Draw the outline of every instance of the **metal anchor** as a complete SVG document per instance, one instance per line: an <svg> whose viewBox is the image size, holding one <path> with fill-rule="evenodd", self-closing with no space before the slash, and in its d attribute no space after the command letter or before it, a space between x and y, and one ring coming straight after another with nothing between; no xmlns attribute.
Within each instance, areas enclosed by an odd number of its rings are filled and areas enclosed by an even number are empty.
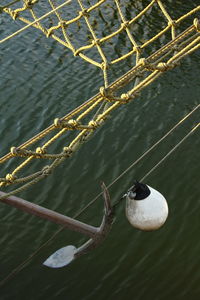
<svg viewBox="0 0 200 300"><path fill-rule="evenodd" d="M53 268L58 268L63 267L67 265L75 259L92 250L98 246L106 237L110 231L114 219L114 215L108 191L104 183L102 183L101 186L103 194L104 200L104 214L101 225L97 227L92 226L56 212L33 203L27 201L18 197L10 196L6 198L6 194L0 191L0 197L3 196L1 200L3 202L10 205L34 215L35 215L61 225L73 231L79 232L86 235L90 237L90 239L78 248L72 245L67 246L62 248L58 250L49 257L43 264L46 266Z"/></svg>

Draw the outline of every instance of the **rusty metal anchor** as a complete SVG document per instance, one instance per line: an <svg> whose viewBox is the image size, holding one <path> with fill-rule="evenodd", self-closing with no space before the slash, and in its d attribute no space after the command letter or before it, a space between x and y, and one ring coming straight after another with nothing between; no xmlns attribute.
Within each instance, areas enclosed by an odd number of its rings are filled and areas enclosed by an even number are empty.
<svg viewBox="0 0 200 300"><path fill-rule="evenodd" d="M25 200L15 196L10 196L6 198L2 198L1 201L7 204L34 215L39 216L39 217L61 225L73 231L79 232L86 235L90 237L90 239L78 248L72 245L67 246L62 248L58 250L49 257L43 264L46 266L53 268L58 268L63 267L67 265L75 259L90 251L98 246L105 238L108 234L111 228L114 218L113 208L112 208L109 194L107 188L104 183L101 184L104 200L104 214L101 225L99 227L95 227L79 221L69 217L56 212ZM0 196L6 196L6 194L0 191Z"/></svg>

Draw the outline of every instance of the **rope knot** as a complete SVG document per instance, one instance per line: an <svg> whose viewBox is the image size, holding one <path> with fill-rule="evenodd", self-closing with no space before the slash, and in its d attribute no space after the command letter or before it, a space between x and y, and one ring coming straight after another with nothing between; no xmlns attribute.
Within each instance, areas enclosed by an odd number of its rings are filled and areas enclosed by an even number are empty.
<svg viewBox="0 0 200 300"><path fill-rule="evenodd" d="M98 122L94 121L96 120L92 120L87 124L90 126L95 129L99 126Z"/></svg>
<svg viewBox="0 0 200 300"><path fill-rule="evenodd" d="M176 21L174 20L170 20L169 22L168 20L168 25L171 26L176 27L177 25Z"/></svg>
<svg viewBox="0 0 200 300"><path fill-rule="evenodd" d="M92 41L92 45L97 45L95 46L100 45L101 42L100 39L95 39L93 40Z"/></svg>
<svg viewBox="0 0 200 300"><path fill-rule="evenodd" d="M169 68L168 64L163 62L162 62L158 63L158 64L156 68L158 70L163 72L168 70Z"/></svg>
<svg viewBox="0 0 200 300"><path fill-rule="evenodd" d="M50 166L46 165L42 170L43 175L47 176L51 174L51 171Z"/></svg>
<svg viewBox="0 0 200 300"><path fill-rule="evenodd" d="M13 156L18 156L19 154L19 149L16 147L12 147L11 146L10 151Z"/></svg>
<svg viewBox="0 0 200 300"><path fill-rule="evenodd" d="M141 47L137 45L138 46L133 46L133 51L134 51L139 54L143 51L142 50Z"/></svg>
<svg viewBox="0 0 200 300"><path fill-rule="evenodd" d="M62 120L58 118L57 117L54 121L54 126L60 128L76 129L77 129L80 124L79 122L73 119L72 119L67 122L64 120Z"/></svg>
<svg viewBox="0 0 200 300"><path fill-rule="evenodd" d="M81 51L80 47L79 49L75 50L73 53L76 58L77 55L78 57Z"/></svg>
<svg viewBox="0 0 200 300"><path fill-rule="evenodd" d="M18 12L14 11L12 11L9 7L8 11L11 16L14 20L16 20L18 16Z"/></svg>
<svg viewBox="0 0 200 300"><path fill-rule="evenodd" d="M121 95L121 99L126 102L130 101L132 98L128 93L124 93Z"/></svg>
<svg viewBox="0 0 200 300"><path fill-rule="evenodd" d="M148 64L145 58L140 58L138 64L140 64L145 67L148 65Z"/></svg>
<svg viewBox="0 0 200 300"><path fill-rule="evenodd" d="M36 153L40 155L45 154L46 154L46 149L41 147L37 147L36 149Z"/></svg>
<svg viewBox="0 0 200 300"><path fill-rule="evenodd" d="M99 91L102 97L107 98L108 98L109 94L108 89L103 86L101 87L100 87Z"/></svg>
<svg viewBox="0 0 200 300"><path fill-rule="evenodd" d="M25 3L26 9L32 9L33 5L39 1L37 0L26 0Z"/></svg>
<svg viewBox="0 0 200 300"><path fill-rule="evenodd" d="M58 118L55 118L54 121L54 126L58 128L61 127L62 127L62 120Z"/></svg>
<svg viewBox="0 0 200 300"><path fill-rule="evenodd" d="M66 154L67 158L68 157L72 154L72 149L69 147L63 147L63 153Z"/></svg>
<svg viewBox="0 0 200 300"><path fill-rule="evenodd" d="M47 28L46 34L47 39L48 38L53 34L53 30L52 27L48 29Z"/></svg>
<svg viewBox="0 0 200 300"><path fill-rule="evenodd" d="M75 129L81 124L79 122L73 119L72 119L68 121L67 124L68 125L70 129Z"/></svg>
<svg viewBox="0 0 200 300"><path fill-rule="evenodd" d="M156 66L156 70L163 72L167 71L173 68L174 68L175 65L173 64L168 64L164 62L162 62L158 63L158 65Z"/></svg>
<svg viewBox="0 0 200 300"><path fill-rule="evenodd" d="M124 29L128 28L129 24L129 21L124 21L126 22L121 23L121 28Z"/></svg>
<svg viewBox="0 0 200 300"><path fill-rule="evenodd" d="M6 178L7 182L12 183L14 182L17 177L12 174L8 173L6 176Z"/></svg>
<svg viewBox="0 0 200 300"><path fill-rule="evenodd" d="M58 25L61 27L65 27L66 28L67 27L66 22L67 21L62 20L60 21L59 21Z"/></svg>
<svg viewBox="0 0 200 300"><path fill-rule="evenodd" d="M144 58L140 58L138 62L138 64L143 66L145 68L149 70L152 70L153 66L152 64L147 61L148 60Z"/></svg>
<svg viewBox="0 0 200 300"><path fill-rule="evenodd" d="M195 28L196 31L199 32L200 32L200 20L199 22L198 18L195 18L193 22L193 24Z"/></svg>
<svg viewBox="0 0 200 300"><path fill-rule="evenodd" d="M88 15L88 11L85 7L83 10L79 12L79 16L80 16L83 17L81 16L88 17L89 13Z"/></svg>
<svg viewBox="0 0 200 300"><path fill-rule="evenodd" d="M108 69L109 64L106 62L107 63L103 62L101 64L101 68L104 72L105 71Z"/></svg>

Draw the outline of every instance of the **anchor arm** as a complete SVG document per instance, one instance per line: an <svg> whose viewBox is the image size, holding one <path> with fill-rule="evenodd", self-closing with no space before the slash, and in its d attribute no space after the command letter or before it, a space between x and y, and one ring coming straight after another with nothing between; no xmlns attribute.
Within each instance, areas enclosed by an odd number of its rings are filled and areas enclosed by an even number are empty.
<svg viewBox="0 0 200 300"><path fill-rule="evenodd" d="M62 248L58 250L49 257L43 264L49 267L54 268L58 268L63 267L67 265L73 261L75 259L85 254L99 246L99 245L106 237L110 231L113 223L114 217L114 213L112 208L109 194L107 189L104 183L102 183L101 186L103 192L104 202L104 210L105 210L102 222L100 226L101 227L95 228L97 229L97 233L90 239L78 248L72 245L67 246Z"/></svg>
<svg viewBox="0 0 200 300"><path fill-rule="evenodd" d="M86 242L81 246L78 248L75 254L75 257L78 257L94 249L100 245L107 236L111 229L114 219L114 213L111 204L110 196L108 191L104 183L102 181L101 186L102 190L104 199L104 214L102 222L99 228L98 229L98 233L91 239Z"/></svg>

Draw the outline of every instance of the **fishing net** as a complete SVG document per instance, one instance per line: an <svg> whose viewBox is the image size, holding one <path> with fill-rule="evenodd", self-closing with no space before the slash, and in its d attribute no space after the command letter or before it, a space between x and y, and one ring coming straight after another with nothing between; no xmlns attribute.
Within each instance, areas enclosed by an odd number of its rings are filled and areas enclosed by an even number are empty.
<svg viewBox="0 0 200 300"><path fill-rule="evenodd" d="M5 168L1 168L0 186L5 189L13 185L6 196L22 191L52 173L54 169L68 158L102 126L110 114L119 107L127 104L140 95L140 92L161 76L165 72L171 70L179 65L183 58L200 48L200 24L198 18L200 7L191 2L186 9L184 14L180 15L179 10L173 11L173 1L163 1L159 0L147 1L136 1L104 0L96 1L76 0L72 1L56 0L41 1L37 0L16 0L14 1L2 1L0 9L1 14L12 18L17 22L22 25L19 30L8 34L3 33L0 44L12 38L14 44L16 35L24 34L31 27L41 31L46 38L53 39L67 49L67 56L72 54L79 60L85 60L88 64L88 68L98 68L101 82L97 88L99 92L90 99L84 99L83 103L61 118L55 118L53 123L49 127L38 133L27 141L20 145L13 145L8 153L0 158L0 163L5 165L9 160L13 161L9 165L9 171ZM58 154L53 151L53 146L62 136L68 136L67 142ZM28 166L42 159L43 165L37 165L34 172ZM152 25L150 15L160 16ZM125 64L126 72L122 74L120 72Z"/></svg>

